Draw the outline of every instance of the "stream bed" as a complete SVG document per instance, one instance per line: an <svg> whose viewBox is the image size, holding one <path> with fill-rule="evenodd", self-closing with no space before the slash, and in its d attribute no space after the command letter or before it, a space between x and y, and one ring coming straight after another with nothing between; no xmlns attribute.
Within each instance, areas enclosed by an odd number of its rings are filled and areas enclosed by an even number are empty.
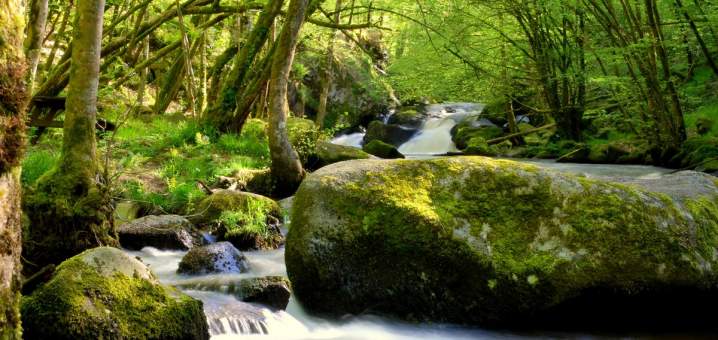
<svg viewBox="0 0 718 340"><path fill-rule="evenodd" d="M148 264L163 283L178 287L188 294L203 301L212 339L236 339L240 338L273 339L384 339L388 340L417 339L550 339L558 338L571 339L593 339L638 338L642 339L711 338L700 334L635 334L549 333L544 332L536 333L516 332L504 330L489 330L463 326L439 324L410 324L400 321L373 316L348 316L340 320L329 320L307 314L298 302L292 298L286 311L274 312L261 306L242 302L227 292L227 287L245 278L269 276L287 276L284 260L284 249L269 251L244 252L250 265L250 271L246 273L196 276L186 276L175 274L178 264L186 251L162 251L149 247L139 251L127 252ZM670 170L647 166L592 165L578 164L561 164L550 161L520 160L558 171L582 174L589 177L604 177L608 176L650 178L660 176Z"/></svg>
<svg viewBox="0 0 718 340"><path fill-rule="evenodd" d="M660 339L712 338L701 334L651 334L629 333L619 334L543 332L518 332L507 330L488 330L474 327L440 324L415 324L374 316L348 316L338 320L329 320L307 314L298 302L292 298L286 311L275 312L261 306L242 302L230 294L231 287L243 279L268 276L287 276L283 249L268 251L244 252L250 266L250 272L239 274L207 275L190 277L176 274L178 264L186 252L180 251L162 251L152 248L146 248L141 251L128 252L149 264L162 283L178 287L188 294L203 301L212 339L256 338L261 339L361 339L384 340L421 339L596 339L637 338ZM468 103L448 103L427 106L427 118L414 136L398 148L410 159L426 159L457 150L451 138L451 129L466 118L480 116L484 105ZM572 173L595 178L656 178L668 173L669 169L647 166L567 164L544 160L516 160L563 172ZM336 144L361 147L365 133L354 133L340 136L332 140Z"/></svg>

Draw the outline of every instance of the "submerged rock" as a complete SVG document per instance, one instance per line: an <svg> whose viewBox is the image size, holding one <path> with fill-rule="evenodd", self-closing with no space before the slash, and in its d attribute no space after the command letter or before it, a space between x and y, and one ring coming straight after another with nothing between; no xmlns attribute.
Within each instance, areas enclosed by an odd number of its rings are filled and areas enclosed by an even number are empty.
<svg viewBox="0 0 718 340"><path fill-rule="evenodd" d="M397 148L392 145L383 142L379 140L374 140L369 143L365 145L363 149L368 153L381 158L386 159L402 159L406 157L398 151Z"/></svg>
<svg viewBox="0 0 718 340"><path fill-rule="evenodd" d="M208 339L209 335L202 302L194 299L173 288L160 285L147 266L118 249L102 247L86 251L62 263L51 280L40 287L31 295L23 298L22 309L23 334L26 339Z"/></svg>
<svg viewBox="0 0 718 340"><path fill-rule="evenodd" d="M196 275L222 273L241 273L249 271L249 265L245 257L238 249L228 242L220 242L209 245L194 248L189 251L182 259L177 270L178 274Z"/></svg>
<svg viewBox="0 0 718 340"><path fill-rule="evenodd" d="M309 311L339 315L350 313L382 313L414 320L446 321L484 325L559 324L567 328L583 323L607 322L654 323L711 318L699 306L710 308L718 301L718 181L707 175L689 172L652 180L626 180L616 184L558 173L526 164L480 157L459 157L421 161L351 161L328 166L308 176L296 194L286 252L287 269L296 296Z"/></svg>
<svg viewBox="0 0 718 340"><path fill-rule="evenodd" d="M177 249L186 250L202 244L203 237L193 226L188 220L183 217L176 215L162 215L160 216L146 216L121 225L118 229L118 233L120 238L120 243L124 248L132 250L139 250L145 247L149 246L161 249Z"/></svg>

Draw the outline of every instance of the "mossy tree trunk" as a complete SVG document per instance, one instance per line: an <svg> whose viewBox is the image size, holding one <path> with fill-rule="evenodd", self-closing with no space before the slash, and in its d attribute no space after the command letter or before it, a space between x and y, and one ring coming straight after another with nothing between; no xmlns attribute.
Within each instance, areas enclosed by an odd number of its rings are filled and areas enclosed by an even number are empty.
<svg viewBox="0 0 718 340"><path fill-rule="evenodd" d="M52 263L58 263L87 249L102 245L113 245L117 242L109 235L114 234L111 217L112 212L106 186L102 182L96 152L95 129L104 0L78 0L77 4L72 51L71 69L63 130L63 142L60 159L56 167L38 181L36 190L28 198L24 205L31 222L24 253L33 270Z"/></svg>
<svg viewBox="0 0 718 340"><path fill-rule="evenodd" d="M0 4L0 339L21 339L19 308L21 281L20 277L21 265L20 261L21 249L21 203L20 164L25 142L25 106L27 98L24 80L26 67L22 49L22 42L24 26L24 2L20 0L2 0Z"/></svg>
<svg viewBox="0 0 718 340"><path fill-rule="evenodd" d="M273 57L269 89L269 114L270 114L268 131L271 160L271 172L276 181L278 195L290 194L294 192L304 178L305 173L298 155L290 143L287 132L287 121L289 110L287 98L288 84L291 67L294 59L299 32L304 22L309 0L292 0L288 8L286 21L276 44L276 49Z"/></svg>
<svg viewBox="0 0 718 340"><path fill-rule="evenodd" d="M233 68L227 78L222 85L219 96L207 113L206 118L207 123L221 131L228 132L240 132L249 113L248 109L259 94L259 90L248 93L247 89L252 87L262 75L262 61L259 57L261 51L267 43L272 26L276 18L281 12L285 0L270 0L265 6L258 18L245 43L236 55ZM243 102L248 96L253 98L248 106ZM258 66L259 72L252 72L252 65Z"/></svg>

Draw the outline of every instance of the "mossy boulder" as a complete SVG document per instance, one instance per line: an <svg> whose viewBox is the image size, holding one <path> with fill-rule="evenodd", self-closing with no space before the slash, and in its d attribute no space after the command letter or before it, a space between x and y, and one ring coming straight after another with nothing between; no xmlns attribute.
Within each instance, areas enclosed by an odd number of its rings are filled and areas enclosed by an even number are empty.
<svg viewBox="0 0 718 340"><path fill-rule="evenodd" d="M406 107L399 110L388 118L388 123L391 124L401 125L414 128L419 128L427 118L427 114L423 108L417 107Z"/></svg>
<svg viewBox="0 0 718 340"><path fill-rule="evenodd" d="M503 326L545 321L564 325L642 319L652 326L657 321L708 316L693 304L710 307L718 301L718 255L718 182L710 176L693 172L676 174L659 179L612 183L563 174L526 164L480 157L454 157L433 160L369 161L342 162L322 169L308 176L296 194L285 259L295 295L309 311L334 315L369 312L393 315L407 319Z"/></svg>
<svg viewBox="0 0 718 340"><path fill-rule="evenodd" d="M174 249L185 250L190 249L203 243L203 237L186 218L176 215L162 215L160 216L146 216L121 225L118 229L118 233L122 247L132 250L138 250L148 246L160 249Z"/></svg>
<svg viewBox="0 0 718 340"><path fill-rule="evenodd" d="M468 155L487 156L496 156L497 154L496 150L490 146L484 138L477 136L470 139L467 144L466 148L464 149L464 153Z"/></svg>
<svg viewBox="0 0 718 340"><path fill-rule="evenodd" d="M242 251L247 250L276 249L284 243L284 238L279 227L281 223L283 215L277 202L270 198L250 193L232 190L218 190L200 202L196 209L196 215L192 217L193 222L201 226L209 227L220 241L228 241Z"/></svg>
<svg viewBox="0 0 718 340"><path fill-rule="evenodd" d="M316 169L339 162L350 160L363 159L367 159L371 158L371 155L358 148L349 146L339 145L326 141L321 141L317 143L315 160L309 162L312 168Z"/></svg>
<svg viewBox="0 0 718 340"><path fill-rule="evenodd" d="M194 299L173 288L161 285L147 266L118 249L102 247L86 251L62 263L57 269L52 279L37 289L32 295L24 297L22 303L22 319L25 339L208 339L209 335L202 302Z"/></svg>
<svg viewBox="0 0 718 340"><path fill-rule="evenodd" d="M412 138L416 134L418 130L404 127L394 124L384 124L380 121L372 121L368 126L366 134L364 138L364 145L368 144L375 140L381 141L396 147L400 146Z"/></svg>
<svg viewBox="0 0 718 340"><path fill-rule="evenodd" d="M385 159L402 159L406 157L399 152L395 146L385 143L379 140L374 140L367 144L363 146L363 150L368 153L377 157Z"/></svg>
<svg viewBox="0 0 718 340"><path fill-rule="evenodd" d="M243 273L249 271L249 265L246 258L238 249L228 242L219 242L205 246L193 248L183 257L179 264L177 271L178 274L197 275L221 273Z"/></svg>
<svg viewBox="0 0 718 340"><path fill-rule="evenodd" d="M504 134L503 129L496 126L483 123L469 119L458 124L451 130L452 138L458 149L463 150L467 148L470 140L475 137L479 137L485 140L489 140L500 137Z"/></svg>

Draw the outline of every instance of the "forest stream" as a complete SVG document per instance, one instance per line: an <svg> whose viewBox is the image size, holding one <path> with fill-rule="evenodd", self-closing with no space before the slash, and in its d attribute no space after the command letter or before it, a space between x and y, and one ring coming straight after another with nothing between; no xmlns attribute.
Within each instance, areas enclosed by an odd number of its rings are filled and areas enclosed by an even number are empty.
<svg viewBox="0 0 718 340"><path fill-rule="evenodd" d="M375 316L347 317L341 320L330 320L312 316L306 313L298 302L292 298L286 311L273 311L261 306L239 301L227 292L228 287L246 278L287 275L283 247L277 250L244 252L250 266L249 272L238 274L187 276L177 274L176 270L186 251L166 251L148 247L140 251L127 252L140 258L152 268L162 283L178 287L191 296L203 301L212 339L228 339L252 337L278 339L500 339L527 338L613 338L607 335L583 333L539 333L489 330L445 324L412 324ZM482 108L480 104L462 103L431 105L428 109L429 115L417 134L398 148L410 158L419 159L435 158L435 155L456 151L450 135L451 129L460 121L479 117ZM610 165L564 164L549 160L519 160L524 162L559 171L597 178L657 178L671 171L665 168L637 165ZM364 132L336 137L334 143L360 147ZM286 217L284 234L290 222ZM209 242L213 241L211 235L204 235ZM642 339L646 335L636 335Z"/></svg>
<svg viewBox="0 0 718 340"><path fill-rule="evenodd" d="M229 285L250 277L287 276L283 248L277 250L244 252L250 265L250 271L246 273L196 276L182 276L175 272L186 251L164 251L149 247L139 251L127 252L133 256L137 256L150 266L162 283L180 287L186 293L203 301L212 339L227 339L246 338L252 335L262 339L450 339L502 339L525 338L613 338L612 336L592 334L552 333L519 333L508 331L497 331L441 324L409 324L399 321L372 316L349 317L336 321L311 316L304 312L301 305L292 298L286 311L275 312L260 306L242 302L223 292ZM561 164L550 161L525 161L560 171L583 174L590 177L601 177L608 176L654 178L668 172L668 169L648 166ZM639 334L636 338L645 338Z"/></svg>

